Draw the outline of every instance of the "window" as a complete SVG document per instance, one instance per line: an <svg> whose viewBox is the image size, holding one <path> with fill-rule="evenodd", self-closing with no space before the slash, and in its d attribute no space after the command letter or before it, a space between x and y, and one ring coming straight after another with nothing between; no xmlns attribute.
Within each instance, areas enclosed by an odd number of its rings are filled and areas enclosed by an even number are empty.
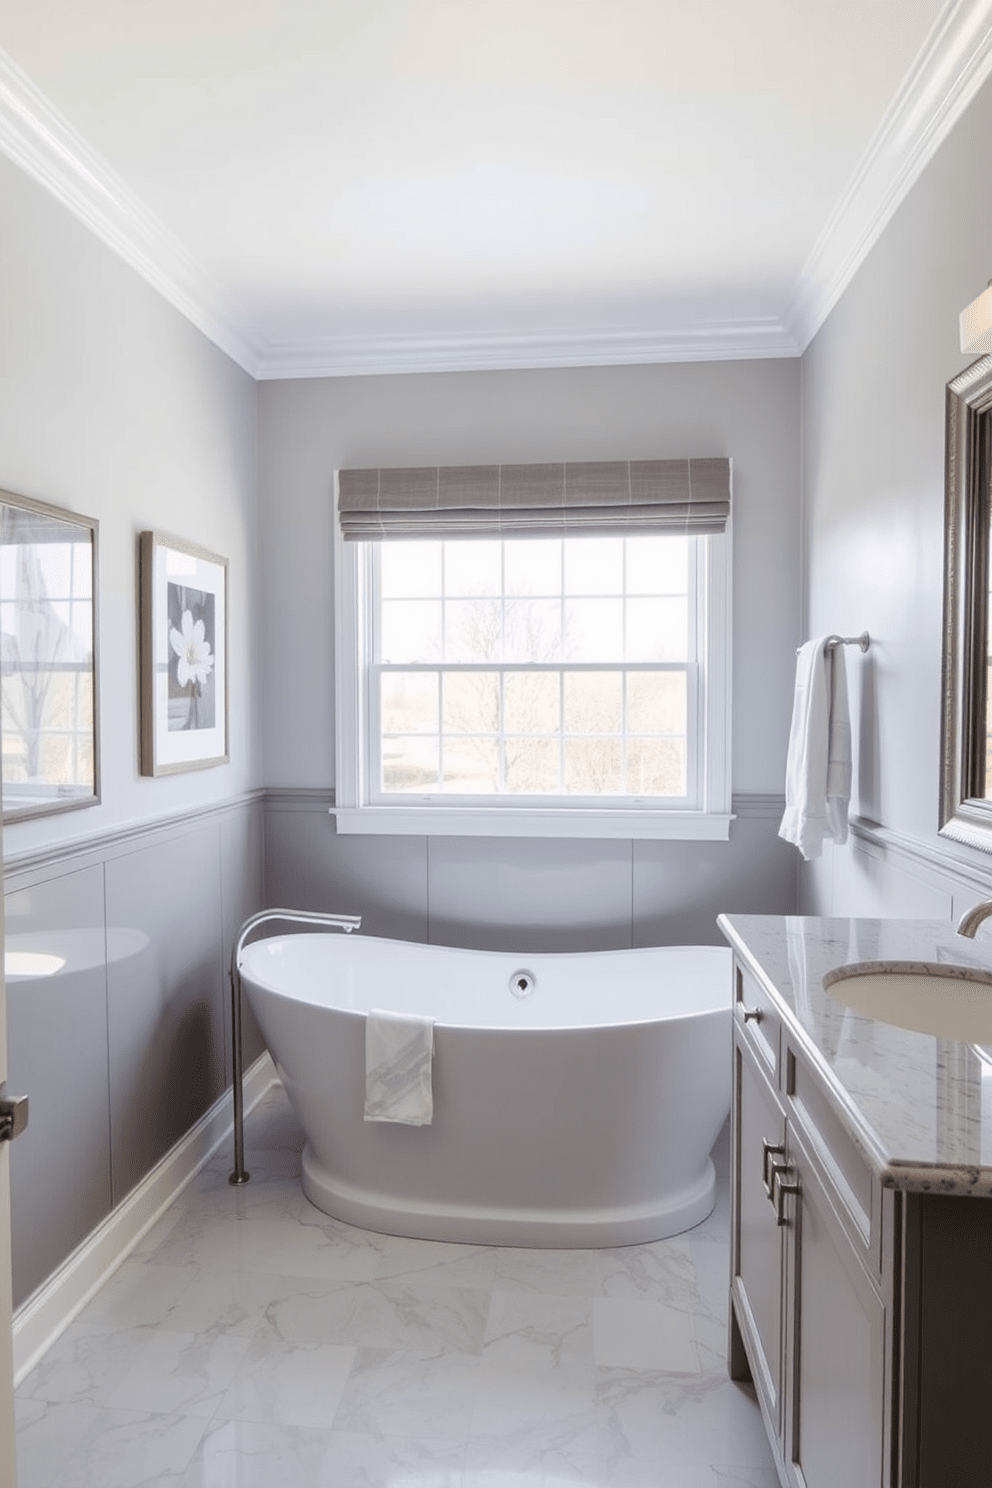
<svg viewBox="0 0 992 1488"><path fill-rule="evenodd" d="M659 534L344 542L339 525L336 544L337 816L339 831L725 838L729 830L729 535Z"/></svg>

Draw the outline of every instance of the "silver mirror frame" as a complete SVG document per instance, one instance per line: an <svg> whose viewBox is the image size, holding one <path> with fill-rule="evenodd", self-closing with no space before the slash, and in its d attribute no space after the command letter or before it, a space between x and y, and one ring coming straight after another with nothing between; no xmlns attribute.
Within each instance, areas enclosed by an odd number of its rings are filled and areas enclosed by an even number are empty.
<svg viewBox="0 0 992 1488"><path fill-rule="evenodd" d="M5 798L2 803L2 819L5 824L93 806L100 804L100 698L99 675L99 594L98 590L99 560L99 521L69 510L0 489L0 504L43 518L48 517L61 524L79 528L89 541L91 561L92 674L92 740L93 762L92 792L81 795L52 796L49 800L31 802L23 806L13 805Z"/></svg>
<svg viewBox="0 0 992 1488"><path fill-rule="evenodd" d="M992 500L992 356L984 356L947 384L945 454L945 545L941 757L940 834L981 850L992 852L992 801L985 796L987 634Z"/></svg>

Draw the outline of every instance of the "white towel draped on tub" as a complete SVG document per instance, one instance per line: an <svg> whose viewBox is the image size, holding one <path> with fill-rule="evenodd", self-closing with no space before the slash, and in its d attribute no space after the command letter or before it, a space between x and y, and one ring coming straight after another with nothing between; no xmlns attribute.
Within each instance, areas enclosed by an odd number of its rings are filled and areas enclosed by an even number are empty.
<svg viewBox="0 0 992 1488"><path fill-rule="evenodd" d="M419 1126L431 1124L433 1116L432 1072L433 1048L433 1020L427 1017L403 1015L373 1008L366 1017L366 1091L364 1117L366 1121L392 1122Z"/></svg>
<svg viewBox="0 0 992 1488"><path fill-rule="evenodd" d="M828 837L840 844L846 841L848 808L852 779L851 732L843 646L826 647L826 637L801 646L797 660L795 695L786 771L786 808L778 835L797 846L806 861L820 856L824 839Z"/></svg>

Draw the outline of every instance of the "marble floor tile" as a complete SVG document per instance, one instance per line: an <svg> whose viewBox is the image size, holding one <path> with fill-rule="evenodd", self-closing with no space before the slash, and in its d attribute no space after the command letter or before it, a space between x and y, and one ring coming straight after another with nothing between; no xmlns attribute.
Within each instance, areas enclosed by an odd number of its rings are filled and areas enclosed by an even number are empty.
<svg viewBox="0 0 992 1488"><path fill-rule="evenodd" d="M491 1289L496 1284L498 1252L496 1247L461 1244L382 1235L375 1238L380 1257L374 1276L375 1280L411 1281L423 1285L459 1286Z"/></svg>
<svg viewBox="0 0 992 1488"><path fill-rule="evenodd" d="M229 1387L250 1345L250 1338L220 1334L200 1334L157 1329L109 1397L107 1403L111 1408L165 1412L211 1418Z"/></svg>
<svg viewBox="0 0 992 1488"><path fill-rule="evenodd" d="M198 1274L194 1264L165 1265L154 1267L130 1259L125 1261L80 1314L80 1321L99 1326L105 1331L162 1324L169 1312Z"/></svg>
<svg viewBox="0 0 992 1488"><path fill-rule="evenodd" d="M574 1295L591 1297L597 1294L599 1275L599 1259L597 1251L578 1249L556 1250L505 1247L496 1251L496 1286L504 1290L513 1289L549 1295Z"/></svg>
<svg viewBox="0 0 992 1488"><path fill-rule="evenodd" d="M130 1329L108 1330L98 1324L78 1322L71 1326L52 1346L18 1389L18 1400L105 1405L115 1388L126 1376L148 1343L156 1334L155 1326L147 1325Z"/></svg>
<svg viewBox="0 0 992 1488"><path fill-rule="evenodd" d="M214 1423L206 1432L177 1488L397 1488L401 1483L420 1488L462 1488L463 1446L451 1442L393 1436L386 1438L354 1432L328 1431L232 1421Z"/></svg>
<svg viewBox="0 0 992 1488"><path fill-rule="evenodd" d="M551 1431L557 1436L586 1432L596 1415L596 1371L593 1366L567 1365L557 1368L544 1365L505 1365L482 1358L479 1371L479 1392L471 1430L471 1439L492 1438L506 1442L516 1436L526 1437Z"/></svg>
<svg viewBox="0 0 992 1488"><path fill-rule="evenodd" d="M467 1440L480 1388L480 1359L458 1354L359 1348L335 1418L335 1430L382 1436L424 1437L462 1444Z"/></svg>
<svg viewBox="0 0 992 1488"><path fill-rule="evenodd" d="M648 1244L599 1251L599 1292L602 1296L662 1301L673 1306L687 1308L695 1304L698 1293L696 1267L690 1241L684 1235Z"/></svg>
<svg viewBox="0 0 992 1488"><path fill-rule="evenodd" d="M356 1349L334 1344L290 1344L270 1334L258 1334L251 1342L229 1388L217 1406L217 1418L288 1426L330 1429L355 1359Z"/></svg>
<svg viewBox="0 0 992 1488"><path fill-rule="evenodd" d="M273 1488L277 1485L311 1485L315 1488L330 1481L326 1468L330 1433L326 1431L243 1421L213 1421L204 1433L177 1488Z"/></svg>
<svg viewBox="0 0 992 1488"><path fill-rule="evenodd" d="M659 1488L659 1484L672 1484L672 1488L780 1488L780 1480L774 1467L742 1467L680 1464L675 1475L660 1479L658 1465L633 1462L609 1467L600 1481L603 1488Z"/></svg>
<svg viewBox="0 0 992 1488"><path fill-rule="evenodd" d="M688 1241L688 1247L694 1270L698 1296L706 1310L725 1319L727 1315L730 1283L730 1268L729 1243L718 1243L711 1241L697 1241L690 1237Z"/></svg>
<svg viewBox="0 0 992 1488"><path fill-rule="evenodd" d="M306 1202L299 1179L302 1135L280 1089L274 1089L248 1118L249 1185L230 1187L231 1153L217 1152L17 1390L19 1488L349 1488L710 1488L777 1488L754 1393L727 1380L725 1360L728 1274L728 1155L715 1149L719 1201L712 1215L693 1231L664 1241L605 1250L550 1250L440 1243L373 1234L332 1219Z"/></svg>
<svg viewBox="0 0 992 1488"><path fill-rule="evenodd" d="M390 1349L445 1349L452 1353L480 1353L490 1294L478 1289L430 1286L390 1282L349 1284L299 1280L294 1289L291 1278L284 1278L284 1292L265 1309L265 1326L289 1344L327 1341L354 1346Z"/></svg>
<svg viewBox="0 0 992 1488"><path fill-rule="evenodd" d="M305 1283L300 1278L271 1275L263 1272L225 1271L198 1267L197 1274L167 1314L164 1325L175 1331L249 1338L256 1332L268 1308L285 1296L297 1292Z"/></svg>
<svg viewBox="0 0 992 1488"><path fill-rule="evenodd" d="M391 1488L462 1488L465 1448L461 1443L396 1435L380 1436L336 1430L330 1434L323 1476L316 1488Z"/></svg>
<svg viewBox="0 0 992 1488"><path fill-rule="evenodd" d="M291 1207L275 1202L257 1206L252 1212L217 1217L191 1209L168 1234L150 1257L153 1264L170 1267L197 1266L220 1271L241 1270L355 1281L372 1278L380 1261L379 1252L364 1233L326 1219L310 1207L309 1213L295 1214Z"/></svg>
<svg viewBox="0 0 992 1488"><path fill-rule="evenodd" d="M19 1424L17 1438L18 1488L143 1488L180 1482L207 1424L195 1417L100 1408L74 1404L51 1404L28 1422Z"/></svg>
<svg viewBox="0 0 992 1488"><path fill-rule="evenodd" d="M700 1366L693 1333L691 1312L661 1303L637 1299L608 1297L594 1299L593 1311L594 1357L597 1365L680 1375L699 1373Z"/></svg>
<svg viewBox="0 0 992 1488"><path fill-rule="evenodd" d="M592 1299L568 1296L544 1296L526 1292L495 1290L492 1294L482 1354L488 1366L494 1365L507 1369L541 1366L559 1368L568 1363L588 1365L593 1362Z"/></svg>
<svg viewBox="0 0 992 1488"><path fill-rule="evenodd" d="M603 1488L603 1463L599 1436L593 1419L555 1419L546 1422L532 1421L501 1437L477 1437L468 1443L463 1488Z"/></svg>
<svg viewBox="0 0 992 1488"><path fill-rule="evenodd" d="M693 1466L767 1468L772 1461L753 1390L730 1381L725 1372L679 1376L625 1369L601 1369L597 1387L597 1406L609 1465L631 1460Z"/></svg>

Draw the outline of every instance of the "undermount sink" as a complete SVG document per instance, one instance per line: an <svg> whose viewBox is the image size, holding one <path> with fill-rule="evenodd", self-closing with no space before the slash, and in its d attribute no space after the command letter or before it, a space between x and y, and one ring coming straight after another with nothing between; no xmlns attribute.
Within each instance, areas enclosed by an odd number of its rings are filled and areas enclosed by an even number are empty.
<svg viewBox="0 0 992 1488"><path fill-rule="evenodd" d="M908 1030L974 1043L992 1044L992 971L950 964L909 962L905 963L860 963L839 967L823 976L823 986L830 996L854 1012Z"/></svg>

